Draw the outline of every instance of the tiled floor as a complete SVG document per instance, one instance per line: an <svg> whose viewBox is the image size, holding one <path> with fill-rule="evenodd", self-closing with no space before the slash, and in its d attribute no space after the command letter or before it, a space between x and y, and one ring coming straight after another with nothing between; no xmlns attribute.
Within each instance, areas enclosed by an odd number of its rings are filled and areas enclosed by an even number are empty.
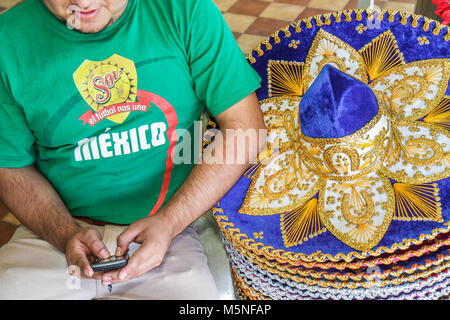
<svg viewBox="0 0 450 320"><path fill-rule="evenodd" d="M314 15L332 11L357 8L357 0L213 0L221 11L230 28L233 32L238 43L244 53L247 53L268 36L278 29L285 26L293 21ZM387 8L407 12L414 12L415 0L375 0L375 5L381 8ZM22 1L23 0L0 0L0 13L10 7Z"/></svg>
<svg viewBox="0 0 450 320"><path fill-rule="evenodd" d="M278 29L285 26L291 22L311 16L332 11L337 11L357 8L358 0L214 0L214 1L223 14L239 45L244 53L247 53L268 36ZM375 0L375 5L381 8L396 10L413 13L415 6L415 0L397 0L393 1L385 0Z"/></svg>

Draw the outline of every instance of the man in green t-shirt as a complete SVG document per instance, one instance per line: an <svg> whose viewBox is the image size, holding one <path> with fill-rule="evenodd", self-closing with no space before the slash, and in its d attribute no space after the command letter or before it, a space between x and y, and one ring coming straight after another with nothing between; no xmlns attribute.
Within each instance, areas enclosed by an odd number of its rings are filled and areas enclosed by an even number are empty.
<svg viewBox="0 0 450 320"><path fill-rule="evenodd" d="M191 224L225 194L237 180L264 143L262 135L250 145L242 148L233 132L264 129L264 123L255 92L261 79L245 60L223 18L211 0L28 0L0 16L0 177L0 199L23 224L9 242L0 249L0 298L93 298L113 295L117 297L148 298L214 299L217 295L198 238ZM209 146L203 161L197 161L198 121L205 108L215 117L223 135ZM131 254L127 267L114 271L95 274L90 266L90 257L104 258L127 253ZM79 271L83 279L75 291L66 282L68 265ZM113 293L99 293L99 281L104 285L115 284ZM237 151L243 151L245 163L223 160L237 158Z"/></svg>

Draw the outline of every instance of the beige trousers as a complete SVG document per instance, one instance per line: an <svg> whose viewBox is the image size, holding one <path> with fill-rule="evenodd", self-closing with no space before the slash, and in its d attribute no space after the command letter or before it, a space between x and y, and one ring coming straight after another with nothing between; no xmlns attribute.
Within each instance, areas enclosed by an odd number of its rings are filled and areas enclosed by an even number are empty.
<svg viewBox="0 0 450 320"><path fill-rule="evenodd" d="M22 299L26 300L43 299L57 300L62 299L143 299L166 300L192 299L201 300L214 300L218 298L218 292L212 275L207 265L207 260L195 228L191 225L174 239L161 265L142 276L123 283L113 285L111 293L107 286L103 286L100 280L82 279L77 275L74 267L75 275L69 275L69 269L66 262L65 255L24 226L20 226L10 241L0 249L0 299ZM116 240L120 233L126 228L112 225L107 225L103 227L94 226L102 235L105 244L113 255L115 251ZM130 256L139 248L139 244L131 243L129 252ZM80 225L87 226L87 223L77 220Z"/></svg>

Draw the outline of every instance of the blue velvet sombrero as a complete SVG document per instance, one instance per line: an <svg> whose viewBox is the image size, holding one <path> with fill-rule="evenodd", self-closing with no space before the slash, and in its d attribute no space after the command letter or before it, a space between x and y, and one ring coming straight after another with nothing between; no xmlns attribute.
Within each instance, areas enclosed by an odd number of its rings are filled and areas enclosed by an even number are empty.
<svg viewBox="0 0 450 320"><path fill-rule="evenodd" d="M303 266L320 269L326 264L353 263L382 256L392 263L398 254L411 248L424 254L430 253L423 244L433 242L446 253L449 245L450 219L449 195L450 157L450 29L433 20L417 15L385 10L352 10L316 16L292 23L271 35L248 55L248 60L262 78L262 86L257 92L268 130L268 148L212 210L227 242L245 258L255 259L267 265L294 269Z"/></svg>
<svg viewBox="0 0 450 320"><path fill-rule="evenodd" d="M377 11L354 10L314 17L294 23L273 35L249 55L249 60L263 79L261 89L257 92L269 132L268 155L246 173L214 209L217 220L233 243L281 262L342 260L369 256L408 247L449 231L448 178L450 174L449 95L450 57L448 28L426 18L383 10Z"/></svg>

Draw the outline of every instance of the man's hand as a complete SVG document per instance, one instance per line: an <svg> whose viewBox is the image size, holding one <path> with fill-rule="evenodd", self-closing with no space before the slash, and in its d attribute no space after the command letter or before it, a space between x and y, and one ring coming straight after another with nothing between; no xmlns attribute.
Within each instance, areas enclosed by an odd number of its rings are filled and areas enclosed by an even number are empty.
<svg viewBox="0 0 450 320"><path fill-rule="evenodd" d="M166 253L172 241L176 234L173 221L168 221L167 217L160 212L152 216L140 219L132 224L118 237L117 242L116 256L121 256L127 253L130 243L135 242L142 245L129 259L127 266L119 270L110 271L104 273L102 279L104 285L125 281L138 277L161 264Z"/></svg>
<svg viewBox="0 0 450 320"><path fill-rule="evenodd" d="M100 234L98 230L91 228L79 228L69 239L66 244L65 251L68 266L75 265L79 267L84 277L97 279L101 279L102 275L101 273L94 273L90 265L89 257L94 256L103 259L110 257L110 253L106 246L103 242Z"/></svg>

